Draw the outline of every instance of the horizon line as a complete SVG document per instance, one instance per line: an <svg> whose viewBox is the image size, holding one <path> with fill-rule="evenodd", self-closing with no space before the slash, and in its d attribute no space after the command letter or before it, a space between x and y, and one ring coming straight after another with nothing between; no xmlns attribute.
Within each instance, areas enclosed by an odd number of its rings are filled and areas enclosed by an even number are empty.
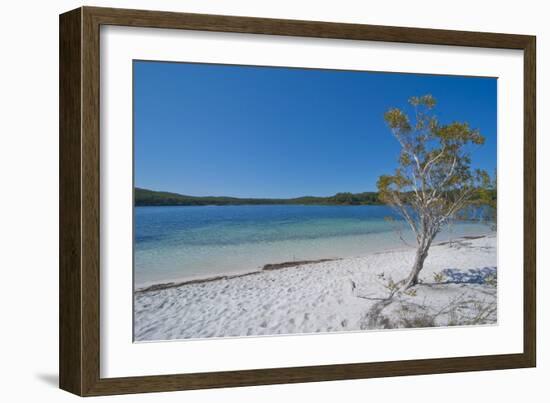
<svg viewBox="0 0 550 403"><path fill-rule="evenodd" d="M223 195L208 194L206 195L194 195L181 193L176 191L162 190L156 190L149 188L138 186L134 186L134 190L138 189L152 192L163 193L168 193L180 196L189 197L203 198L214 197L221 197L241 199L277 199L284 200L302 198L308 197L321 198L325 198L334 196L340 194L350 194L354 195L366 193L379 193L379 190L367 190L358 192L346 191L339 191L326 195L318 195L306 194L295 196L282 197L280 196L245 196Z"/></svg>

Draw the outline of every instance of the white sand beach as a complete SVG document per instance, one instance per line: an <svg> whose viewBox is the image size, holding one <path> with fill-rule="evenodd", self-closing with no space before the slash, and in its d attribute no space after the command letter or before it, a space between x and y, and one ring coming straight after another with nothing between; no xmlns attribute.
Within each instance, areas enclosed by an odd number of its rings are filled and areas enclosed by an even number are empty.
<svg viewBox="0 0 550 403"><path fill-rule="evenodd" d="M433 245L420 276L422 283L404 292L395 293L391 299L391 283L404 279L411 267L414 256L414 248L407 248L370 254L366 256L267 269L245 275L196 282L166 285L138 290L134 294L135 301L134 334L137 341L307 333L353 331L389 328L495 324L497 319L497 298L496 275L497 267L496 234L468 237Z"/></svg>

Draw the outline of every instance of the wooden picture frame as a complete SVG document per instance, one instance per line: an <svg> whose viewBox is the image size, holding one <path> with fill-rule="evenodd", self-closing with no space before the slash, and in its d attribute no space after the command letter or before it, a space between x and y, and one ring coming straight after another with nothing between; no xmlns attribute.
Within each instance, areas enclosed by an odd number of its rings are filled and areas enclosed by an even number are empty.
<svg viewBox="0 0 550 403"><path fill-rule="evenodd" d="M535 75L536 47L535 36L318 22L102 8L82 7L60 15L60 307L60 388L78 395L87 396L305 382L517 368L534 367L536 362L536 295L535 278L536 256L536 149L535 145L536 81ZM524 50L524 243L523 292L524 298L523 353L496 355L316 366L117 378L100 378L100 279L99 275L100 215L99 79L100 29L101 25L108 25L325 38Z"/></svg>

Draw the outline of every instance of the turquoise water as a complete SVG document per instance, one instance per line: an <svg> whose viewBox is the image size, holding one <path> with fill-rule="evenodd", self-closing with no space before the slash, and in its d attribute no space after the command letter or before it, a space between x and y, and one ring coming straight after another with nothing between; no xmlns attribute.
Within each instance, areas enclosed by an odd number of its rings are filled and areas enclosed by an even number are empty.
<svg viewBox="0 0 550 403"><path fill-rule="evenodd" d="M399 219L388 206L328 206L272 205L248 206L201 206L135 207L135 227L134 272L136 285L218 275L224 273L238 273L256 270L266 264L298 260L359 256L382 250L405 247L395 230L395 224L391 224L383 218L390 216ZM450 234L447 228L439 235L439 239L490 232L490 227L485 223L468 221L455 224ZM403 231L404 238L412 240L410 231Z"/></svg>

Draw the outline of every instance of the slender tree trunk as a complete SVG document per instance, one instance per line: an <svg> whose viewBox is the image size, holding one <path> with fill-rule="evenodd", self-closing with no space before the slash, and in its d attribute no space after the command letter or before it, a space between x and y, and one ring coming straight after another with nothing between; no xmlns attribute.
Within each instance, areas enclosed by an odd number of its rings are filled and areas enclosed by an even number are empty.
<svg viewBox="0 0 550 403"><path fill-rule="evenodd" d="M410 273L408 277L404 281L402 289L405 290L417 284L418 284L418 278L423 266L433 239L431 236L427 236L427 238L423 239L420 243L416 252L414 263Z"/></svg>

